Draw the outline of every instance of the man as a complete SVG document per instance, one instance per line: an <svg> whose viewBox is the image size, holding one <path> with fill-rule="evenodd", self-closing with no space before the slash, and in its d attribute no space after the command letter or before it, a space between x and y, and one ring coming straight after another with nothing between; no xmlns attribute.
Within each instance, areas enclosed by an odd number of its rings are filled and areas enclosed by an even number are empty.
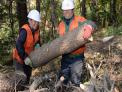
<svg viewBox="0 0 122 92"><path fill-rule="evenodd" d="M85 71L83 71L85 67L84 57L85 45L85 44L78 49L70 53L62 55L61 66L61 71L59 75L60 81L60 82L64 82L62 83L67 84L69 80L70 81L76 86L80 86L81 78L82 78L84 73L83 72ZM58 32L59 36L63 36L66 32L71 31L74 29L78 28L80 24L84 24L84 27L83 25L82 30L84 30L83 34L83 38L86 40L90 37L94 29L93 25L96 25L92 22L87 21L84 17L79 16L75 16L74 13L74 4L73 0L64 0L62 3L63 17L62 21L60 23L58 28Z"/></svg>
<svg viewBox="0 0 122 92"><path fill-rule="evenodd" d="M16 47L13 51L13 57L15 68L15 70L16 74L23 75L25 79L22 80L24 84L28 84L29 82L32 70L31 63L27 63L31 61L29 57L29 54L33 51L35 46L38 44L40 44L40 35L39 31L40 33L39 27L40 17L40 13L36 10L31 10L28 15L27 18L28 16L28 24L24 24L20 29L19 31L19 35L17 40L16 43Z"/></svg>

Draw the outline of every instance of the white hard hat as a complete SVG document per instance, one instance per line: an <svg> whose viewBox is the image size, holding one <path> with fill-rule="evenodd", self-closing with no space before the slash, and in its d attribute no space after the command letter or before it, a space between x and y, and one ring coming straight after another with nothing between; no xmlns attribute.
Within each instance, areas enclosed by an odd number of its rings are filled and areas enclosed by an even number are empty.
<svg viewBox="0 0 122 92"><path fill-rule="evenodd" d="M31 10L28 15L27 17L36 21L39 22L41 21L40 17L41 17L40 13L36 10Z"/></svg>
<svg viewBox="0 0 122 92"><path fill-rule="evenodd" d="M63 0L62 5L62 10L65 10L74 9L74 1L72 0Z"/></svg>

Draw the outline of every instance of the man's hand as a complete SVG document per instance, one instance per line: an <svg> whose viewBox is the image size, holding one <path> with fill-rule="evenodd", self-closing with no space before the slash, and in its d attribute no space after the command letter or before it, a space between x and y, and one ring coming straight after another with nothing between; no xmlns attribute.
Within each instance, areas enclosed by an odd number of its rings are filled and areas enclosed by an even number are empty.
<svg viewBox="0 0 122 92"><path fill-rule="evenodd" d="M24 61L25 65L30 65L28 66L32 67L32 62L28 56Z"/></svg>

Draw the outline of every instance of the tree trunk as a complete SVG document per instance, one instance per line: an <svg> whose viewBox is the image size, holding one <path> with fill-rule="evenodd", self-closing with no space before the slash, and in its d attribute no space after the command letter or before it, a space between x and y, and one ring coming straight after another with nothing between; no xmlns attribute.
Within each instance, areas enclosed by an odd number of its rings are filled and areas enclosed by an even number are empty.
<svg viewBox="0 0 122 92"><path fill-rule="evenodd" d="M36 0L36 8L40 13L40 0Z"/></svg>
<svg viewBox="0 0 122 92"><path fill-rule="evenodd" d="M57 28L57 20L56 22L57 17L56 14L57 16L55 9L56 9L56 5L57 5L55 0L51 0L50 5L51 3L51 11L52 9L51 14L51 19L52 25L54 28L54 30L56 26Z"/></svg>
<svg viewBox="0 0 122 92"><path fill-rule="evenodd" d="M19 21L19 28L21 28L23 24L27 23L27 9L26 0L18 0L16 1L17 5L17 17Z"/></svg>
<svg viewBox="0 0 122 92"><path fill-rule="evenodd" d="M116 6L116 0L110 0L110 25L115 25L117 21Z"/></svg>
<svg viewBox="0 0 122 92"><path fill-rule="evenodd" d="M72 51L77 49L88 41L84 40L82 36L83 30L81 30L80 26L78 29L74 29L74 31L70 32L66 32L68 33L63 36L54 40L50 43L49 43L42 45L43 46L33 51L30 55L30 59L32 60L33 66L34 67L38 67L44 65L53 59L63 54L69 53L72 52Z"/></svg>
<svg viewBox="0 0 122 92"><path fill-rule="evenodd" d="M97 16L98 18L97 13L97 4L96 0L91 0L90 3L91 16L92 20L96 22L98 22L97 20L98 20ZM98 24L99 24L100 23L98 23Z"/></svg>
<svg viewBox="0 0 122 92"><path fill-rule="evenodd" d="M13 1L11 0L9 2L9 14L10 22L11 30L11 34L13 37L14 39L14 27L13 29L14 24L13 15L13 10L12 12L13 6L12 8L13 4L12 5Z"/></svg>
<svg viewBox="0 0 122 92"><path fill-rule="evenodd" d="M82 0L81 5L81 10L82 8L81 13L82 11L82 16L86 17L86 0Z"/></svg>

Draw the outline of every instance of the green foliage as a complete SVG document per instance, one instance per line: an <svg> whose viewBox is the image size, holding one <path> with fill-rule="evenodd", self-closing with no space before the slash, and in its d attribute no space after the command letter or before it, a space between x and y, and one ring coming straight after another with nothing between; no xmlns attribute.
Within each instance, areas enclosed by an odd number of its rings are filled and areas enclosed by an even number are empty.
<svg viewBox="0 0 122 92"><path fill-rule="evenodd" d="M6 20L3 18L7 17L7 10L8 6L6 5L2 5L0 2L0 20Z"/></svg>
<svg viewBox="0 0 122 92"><path fill-rule="evenodd" d="M50 41L56 38L57 31L56 33L56 31L53 27L52 22L56 22L54 23L58 24L62 17L61 2L59 0L55 0L55 5L53 6L57 9L52 10L51 3L52 3L51 0L45 0L47 1L43 0L41 2L41 15L42 17L41 30L42 33L41 36L43 40L43 43L45 43ZM54 13L56 14L54 14L56 18L55 19L51 19L53 14Z"/></svg>
<svg viewBox="0 0 122 92"><path fill-rule="evenodd" d="M13 46L12 42L13 44L13 38L12 40L13 37L11 35L11 30L9 26L10 25L4 24L3 23L0 29L1 30L0 33L0 64L4 64L8 61L6 60L9 60L12 50Z"/></svg>
<svg viewBox="0 0 122 92"><path fill-rule="evenodd" d="M1 4L0 2L0 64L4 64L10 59L12 54L10 53L12 53L12 49L15 44L15 36L16 38L18 31L17 33L18 29L17 31L18 27L18 24L16 20L17 20L16 17L15 9L13 12L15 13L11 15L9 15L9 4L4 2L4 3ZM11 26L12 27L10 22L10 18L12 18L13 16L13 21L14 25L13 26L13 30L12 30ZM14 10L14 7L13 8Z"/></svg>
<svg viewBox="0 0 122 92"><path fill-rule="evenodd" d="M122 16L118 16L118 23L121 24L122 22Z"/></svg>
<svg viewBox="0 0 122 92"><path fill-rule="evenodd" d="M117 27L111 26L107 27L103 29L102 34L104 36L119 35L122 35L122 25Z"/></svg>

